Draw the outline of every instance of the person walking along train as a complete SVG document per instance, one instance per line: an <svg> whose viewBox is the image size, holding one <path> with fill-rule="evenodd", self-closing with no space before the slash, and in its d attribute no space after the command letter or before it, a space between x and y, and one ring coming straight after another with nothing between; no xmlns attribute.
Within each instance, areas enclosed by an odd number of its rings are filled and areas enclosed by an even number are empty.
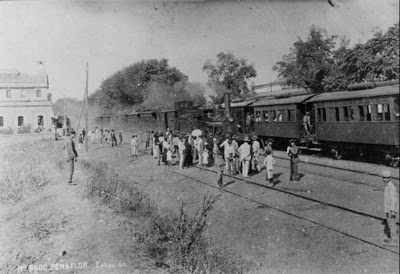
<svg viewBox="0 0 400 274"><path fill-rule="evenodd" d="M75 148L74 137L75 139L75 131L71 131L70 134L70 138L66 140L65 144L64 145L65 157L68 164L69 162L70 168L69 179L68 184L72 184L72 180L74 171L74 164L77 160L78 155Z"/></svg>
<svg viewBox="0 0 400 274"><path fill-rule="evenodd" d="M398 219L399 207L398 192L391 179L391 172L388 170L386 170L381 173L381 175L384 185L384 212L386 216L386 224L388 228L389 235L385 240L385 245L390 246L398 246L398 239L399 231L396 222Z"/></svg>
<svg viewBox="0 0 400 274"><path fill-rule="evenodd" d="M299 181L300 181L299 174L298 174L299 154L299 148L296 146L295 141L296 140L292 139L290 141L290 146L288 146L287 151L287 153L290 158L290 181L294 180Z"/></svg>
<svg viewBox="0 0 400 274"><path fill-rule="evenodd" d="M248 174L249 170L249 166L251 159L251 148L249 144L250 140L248 136L247 136L243 139L244 143L238 148L238 150L240 154L240 160L242 164L242 174L245 178L249 177Z"/></svg>

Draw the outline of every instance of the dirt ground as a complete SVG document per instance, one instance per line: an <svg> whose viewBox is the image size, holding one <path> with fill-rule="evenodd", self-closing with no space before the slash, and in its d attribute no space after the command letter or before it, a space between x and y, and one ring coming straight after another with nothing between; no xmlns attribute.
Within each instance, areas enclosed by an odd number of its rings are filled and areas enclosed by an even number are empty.
<svg viewBox="0 0 400 274"><path fill-rule="evenodd" d="M207 194L222 194L209 217L209 227L207 235L212 241L231 248L240 256L250 262L251 267L248 273L399 273L399 257L323 228L250 202L195 182L171 171L178 170L177 166L157 166L156 162L149 154L143 154L137 159L132 159L127 145L110 148L96 144L91 146L89 152L78 151L80 159L96 162L101 161L107 163L117 171L120 176L128 178L147 193L156 203L161 212L177 211L182 203L189 212L196 211ZM73 186L67 185L68 167L60 164L62 156L62 141L54 142L50 140L9 147L11 151L2 150L0 155L6 169L13 163L10 156L40 160L39 167L47 172L48 176L46 185L37 190L27 193L18 203L2 202L0 209L0 273L20 273L36 267L47 267L47 272L74 273L164 273L163 269L157 268L152 261L142 256L135 245L133 226L135 221L86 198L84 193L87 176L83 168L77 165L74 180L78 184ZM49 220L53 226L38 230L41 234L29 229L34 223L36 226ZM212 182L213 176L205 172L202 176L203 180ZM251 196L253 190L243 188L240 190ZM197 168L186 172L200 172Z"/></svg>

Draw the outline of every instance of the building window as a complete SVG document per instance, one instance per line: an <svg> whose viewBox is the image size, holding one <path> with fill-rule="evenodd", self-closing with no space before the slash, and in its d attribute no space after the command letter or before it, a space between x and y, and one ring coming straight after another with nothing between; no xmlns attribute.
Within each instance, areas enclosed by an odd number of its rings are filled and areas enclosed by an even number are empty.
<svg viewBox="0 0 400 274"><path fill-rule="evenodd" d="M326 109L324 108L317 108L317 118L319 122L326 121Z"/></svg>
<svg viewBox="0 0 400 274"><path fill-rule="evenodd" d="M24 117L22 116L18 116L18 126L23 126L24 122Z"/></svg>
<svg viewBox="0 0 400 274"><path fill-rule="evenodd" d="M38 126L44 126L44 120L42 115L39 115L38 118Z"/></svg>
<svg viewBox="0 0 400 274"><path fill-rule="evenodd" d="M238 112L237 113L237 117L238 119L242 119L242 112L240 111Z"/></svg>
<svg viewBox="0 0 400 274"><path fill-rule="evenodd" d="M7 98L11 98L11 90L6 90L6 96Z"/></svg>
<svg viewBox="0 0 400 274"><path fill-rule="evenodd" d="M3 127L4 125L4 119L1 115L0 117L0 127Z"/></svg>

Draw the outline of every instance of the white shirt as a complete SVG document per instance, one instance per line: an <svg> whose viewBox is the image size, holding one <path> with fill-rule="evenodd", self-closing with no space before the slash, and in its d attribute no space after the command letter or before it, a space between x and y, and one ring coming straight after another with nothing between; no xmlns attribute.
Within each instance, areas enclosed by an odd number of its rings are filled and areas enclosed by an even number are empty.
<svg viewBox="0 0 400 274"><path fill-rule="evenodd" d="M251 148L249 144L246 142L244 142L238 149L238 150L240 153L240 159L241 161L245 159L246 160L250 160L251 158L250 152Z"/></svg>
<svg viewBox="0 0 400 274"><path fill-rule="evenodd" d="M254 158L255 157L259 157L260 151L260 143L257 141L253 141L252 148Z"/></svg>
<svg viewBox="0 0 400 274"><path fill-rule="evenodd" d="M224 147L224 155L225 157L229 157L229 155L231 152L234 156L235 150L235 149L232 142L230 145L228 142L228 140L225 140L220 146L220 147Z"/></svg>

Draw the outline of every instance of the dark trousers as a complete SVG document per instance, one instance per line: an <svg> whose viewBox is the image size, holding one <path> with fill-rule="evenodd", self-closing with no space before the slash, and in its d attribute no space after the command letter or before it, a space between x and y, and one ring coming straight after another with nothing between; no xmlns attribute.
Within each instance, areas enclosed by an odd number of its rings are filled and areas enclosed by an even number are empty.
<svg viewBox="0 0 400 274"><path fill-rule="evenodd" d="M295 162L291 161L290 164L290 180L297 180L299 179L298 172L298 162Z"/></svg>
<svg viewBox="0 0 400 274"><path fill-rule="evenodd" d="M74 164L75 160L73 159L71 159L67 161L69 163L70 167L69 180L69 181L67 182L72 183L72 181L74 170Z"/></svg>

